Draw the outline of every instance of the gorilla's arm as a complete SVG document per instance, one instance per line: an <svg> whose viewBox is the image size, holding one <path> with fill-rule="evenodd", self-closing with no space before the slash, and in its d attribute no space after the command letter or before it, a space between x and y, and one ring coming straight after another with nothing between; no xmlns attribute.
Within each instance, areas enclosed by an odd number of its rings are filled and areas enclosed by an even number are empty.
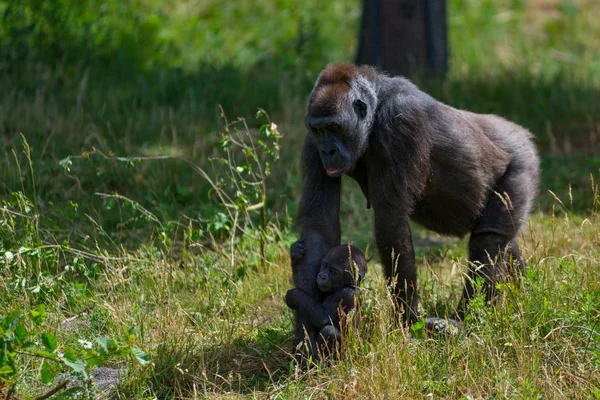
<svg viewBox="0 0 600 400"><path fill-rule="evenodd" d="M340 244L341 236L339 217L340 203L341 178L334 178L327 176L321 162L318 150L311 135L307 135L302 155L303 191L299 209L297 223L301 228L301 235L300 240L304 245L304 253L302 258L298 260L293 270L293 278L296 287L301 289L316 300L320 297L320 292L316 284L316 277L318 273L321 261L330 248Z"/></svg>
<svg viewBox="0 0 600 400"><path fill-rule="evenodd" d="M319 304L302 290L296 288L288 291L285 298L286 304L292 309L296 310L296 312L306 316L311 325L320 330L325 326L333 324L339 327L339 317L338 308L340 307L346 312L354 308L354 298L358 290L350 287L345 287L328 295L323 303Z"/></svg>
<svg viewBox="0 0 600 400"><path fill-rule="evenodd" d="M346 286L328 295L323 301L322 306L335 324L339 326L339 312L340 308L345 314L355 308L355 297L360 293L360 289Z"/></svg>
<svg viewBox="0 0 600 400"><path fill-rule="evenodd" d="M305 292L297 288L288 290L284 299L289 308L296 311L296 315L303 316L308 320L306 321L312 326L319 330L329 322L329 317L324 308Z"/></svg>
<svg viewBox="0 0 600 400"><path fill-rule="evenodd" d="M297 224L301 229L301 235L299 241L303 243L305 251L301 259L294 261L292 268L293 280L296 287L306 293L309 299L321 301L322 295L316 283L321 262L330 248L340 243L341 235L339 218L341 187L341 178L332 178L328 176L321 162L319 152L312 135L308 134L306 137L302 155L303 190L297 218ZM300 344L308 333L309 348L313 348L313 341L318 333L309 319L311 313L304 312L311 309L303 307L296 312L294 327L294 347Z"/></svg>

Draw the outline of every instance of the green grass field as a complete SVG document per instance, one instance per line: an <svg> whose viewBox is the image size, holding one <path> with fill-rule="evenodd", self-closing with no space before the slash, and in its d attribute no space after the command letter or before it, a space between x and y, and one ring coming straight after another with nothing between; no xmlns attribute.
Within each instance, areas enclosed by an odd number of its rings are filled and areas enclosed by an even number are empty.
<svg viewBox="0 0 600 400"><path fill-rule="evenodd" d="M540 148L543 173L538 205L519 241L530 266L522 280L500 285L498 305L486 308L480 299L473 302L464 331L447 339L427 336L420 324L406 330L396 326L372 239L372 215L354 182L346 179L342 211L343 238L360 246L373 257L365 284L361 326L351 329L340 360L302 371L290 359L292 316L282 298L292 285L288 249L298 234L292 229L300 194L299 153L304 135L303 119L306 99L318 72L330 61L353 59L361 8L358 0L333 2L272 0L249 2L129 0L103 2L0 0L0 393L2 399L54 398L186 399L205 398L563 398L600 399L600 50L600 3L593 0L449 0L451 70L443 81L418 80L420 86L451 106L500 115L530 128ZM457 304L466 263L465 240L443 237L415 226L413 230L418 259L423 315L448 315ZM120 376L104 387L98 367Z"/></svg>

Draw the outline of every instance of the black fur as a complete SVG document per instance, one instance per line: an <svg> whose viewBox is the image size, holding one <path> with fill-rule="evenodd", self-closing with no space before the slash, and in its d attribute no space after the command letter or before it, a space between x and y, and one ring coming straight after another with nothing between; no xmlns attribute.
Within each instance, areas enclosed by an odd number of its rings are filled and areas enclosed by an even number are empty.
<svg viewBox="0 0 600 400"><path fill-rule="evenodd" d="M291 289L286 294L285 300L288 307L296 311L297 318L302 319L306 332L316 332L316 344L326 344L321 350L333 350L342 339L341 328L345 317L355 306L355 297L359 292L358 286L366 274L367 264L365 257L361 250L353 246L342 245L333 247L322 260L319 273L315 280L322 296L319 302L300 288ZM292 269L296 275L298 266L305 254L304 243L300 241L296 241L291 248ZM318 356L317 352L311 347L313 356ZM314 342L309 345L314 346Z"/></svg>
<svg viewBox="0 0 600 400"><path fill-rule="evenodd" d="M456 109L439 102L402 77L390 77L369 67L333 63L320 74L309 100L306 122L308 130L302 156L304 188L297 220L306 252L295 268L294 279L295 285L318 303L324 298L315 284L320 262L329 249L340 244L339 209L340 205L341 175L346 174L357 181L375 213L375 237L387 279L397 278L393 293L408 323L417 318L416 272L411 235L408 223L409 218L428 228L443 234L462 236L470 232L469 255L472 266L470 277L483 277L488 298L493 298L494 282L507 270L503 259L510 257L522 264L518 247L514 240L532 207L539 181L539 159L530 133L525 129L495 115L482 115ZM473 295L472 279L466 279L463 299L455 317L462 320L465 306ZM305 326L311 338L311 322L298 313L295 332L297 341L302 339Z"/></svg>

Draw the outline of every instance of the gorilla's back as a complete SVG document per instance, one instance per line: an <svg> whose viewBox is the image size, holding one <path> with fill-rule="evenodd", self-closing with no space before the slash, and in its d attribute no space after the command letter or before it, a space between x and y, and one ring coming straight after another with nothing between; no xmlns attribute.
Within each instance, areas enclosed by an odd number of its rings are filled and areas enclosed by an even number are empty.
<svg viewBox="0 0 600 400"><path fill-rule="evenodd" d="M502 149L484 130L492 127L480 125L472 119L473 114L438 103L438 107L432 111L430 122L435 128L431 130L435 136L432 141L431 164L430 175L422 195L414 206L411 218L428 229L444 234L456 236L463 236L470 231L473 223L484 207L497 179L502 176L511 160L511 155Z"/></svg>

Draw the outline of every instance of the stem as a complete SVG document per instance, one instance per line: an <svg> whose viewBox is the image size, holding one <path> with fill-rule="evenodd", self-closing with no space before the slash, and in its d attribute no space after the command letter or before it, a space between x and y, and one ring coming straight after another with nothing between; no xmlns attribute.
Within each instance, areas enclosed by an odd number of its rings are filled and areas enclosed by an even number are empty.
<svg viewBox="0 0 600 400"><path fill-rule="evenodd" d="M231 229L230 249L231 253L231 268L230 277L234 277L233 276L235 272L235 241L237 225L238 218L239 212L237 208L235 211L233 222Z"/></svg>
<svg viewBox="0 0 600 400"><path fill-rule="evenodd" d="M260 244L261 264L261 268L264 272L265 266L265 262L266 258L265 253L265 242L266 228L265 205L266 202L263 194L263 202L262 200L263 206L260 210Z"/></svg>
<svg viewBox="0 0 600 400"><path fill-rule="evenodd" d="M34 400L42 400L47 399L66 387L70 381L71 380L65 380L45 394L35 398Z"/></svg>
<svg viewBox="0 0 600 400"><path fill-rule="evenodd" d="M55 362L59 362L60 361L55 358L54 358L38 354L24 351L17 351L17 354L25 355L27 356L36 357L53 361Z"/></svg>
<svg viewBox="0 0 600 400"><path fill-rule="evenodd" d="M12 396L14 394L15 388L14 386L13 386L9 388L6 394L5 400L9 400Z"/></svg>
<svg viewBox="0 0 600 400"><path fill-rule="evenodd" d="M23 149L29 164L33 198L33 202L35 214L37 219L38 211L39 211L37 199L37 194L36 190L35 179L32 160L31 155L31 150L29 144L24 136L21 132L21 137L23 141ZM37 220L36 221L36 230L37 228Z"/></svg>

